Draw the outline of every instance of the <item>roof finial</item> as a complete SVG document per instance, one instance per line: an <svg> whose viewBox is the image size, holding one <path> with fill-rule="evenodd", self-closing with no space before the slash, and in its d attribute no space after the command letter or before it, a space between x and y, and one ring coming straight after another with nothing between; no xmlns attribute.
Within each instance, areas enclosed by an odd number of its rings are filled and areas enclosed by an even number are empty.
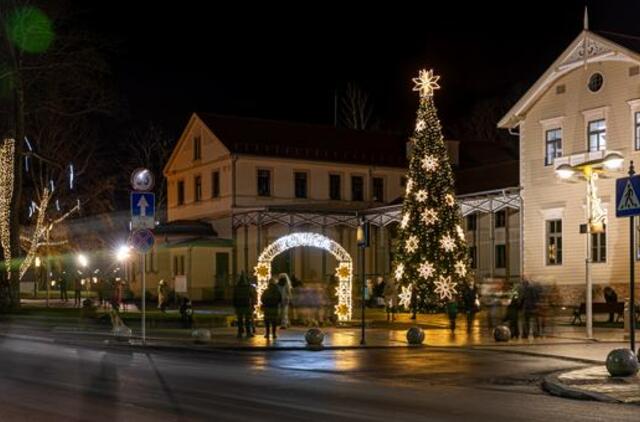
<svg viewBox="0 0 640 422"><path fill-rule="evenodd" d="M584 12L583 29L588 31L589 27L588 8L585 4Z"/></svg>

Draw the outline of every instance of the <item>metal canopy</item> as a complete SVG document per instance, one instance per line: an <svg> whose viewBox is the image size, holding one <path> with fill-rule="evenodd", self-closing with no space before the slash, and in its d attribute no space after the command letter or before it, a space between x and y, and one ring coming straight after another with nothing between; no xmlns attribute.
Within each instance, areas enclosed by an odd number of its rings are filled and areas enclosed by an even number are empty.
<svg viewBox="0 0 640 422"><path fill-rule="evenodd" d="M262 226L277 223L291 228L310 225L320 227L347 226L353 228L357 228L360 218L364 218L369 223L378 227L383 227L393 223L399 223L401 220L402 204L398 204L362 210L358 212L354 211L314 212L310 210L288 209L280 207L276 210L271 210L267 207L247 209L238 209L233 211L232 224L234 229L246 226ZM509 188L458 196L457 200L461 209L462 217L475 213L494 213L507 208L520 209L521 205L520 188Z"/></svg>

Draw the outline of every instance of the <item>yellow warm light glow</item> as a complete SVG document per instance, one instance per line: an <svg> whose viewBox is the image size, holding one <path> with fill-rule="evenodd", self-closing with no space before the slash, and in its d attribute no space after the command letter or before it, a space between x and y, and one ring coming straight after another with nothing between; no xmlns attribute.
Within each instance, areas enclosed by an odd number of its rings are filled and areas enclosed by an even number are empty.
<svg viewBox="0 0 640 422"><path fill-rule="evenodd" d="M123 262L129 259L130 255L131 247L127 245L122 245L117 249L116 254L116 259L121 262Z"/></svg>
<svg viewBox="0 0 640 422"><path fill-rule="evenodd" d="M87 267L89 263L88 258L83 254L78 254L77 257L77 263L82 267Z"/></svg>

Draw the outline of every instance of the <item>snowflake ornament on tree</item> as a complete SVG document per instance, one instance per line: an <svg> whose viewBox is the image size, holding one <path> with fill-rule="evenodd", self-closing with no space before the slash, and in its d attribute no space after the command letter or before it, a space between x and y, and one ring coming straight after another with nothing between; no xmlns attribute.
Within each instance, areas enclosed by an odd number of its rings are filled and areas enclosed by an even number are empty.
<svg viewBox="0 0 640 422"><path fill-rule="evenodd" d="M401 263L397 265L394 274L396 280L401 280L404 274L404 264Z"/></svg>
<svg viewBox="0 0 640 422"><path fill-rule="evenodd" d="M447 252L451 252L454 250L455 246L455 242L453 238L447 234L448 235L444 235L440 241L441 248Z"/></svg>
<svg viewBox="0 0 640 422"><path fill-rule="evenodd" d="M423 120L418 120L416 123L416 131L418 132L423 131L426 127L426 122Z"/></svg>
<svg viewBox="0 0 640 422"><path fill-rule="evenodd" d="M412 289L412 284L410 284L406 286L401 286L401 293L398 295L399 299L399 305L401 306L405 309L409 309L411 305Z"/></svg>
<svg viewBox="0 0 640 422"><path fill-rule="evenodd" d="M426 155L422 160L422 168L429 172L436 170L438 167L438 162L436 158L434 156L430 155Z"/></svg>
<svg viewBox="0 0 640 422"><path fill-rule="evenodd" d="M450 276L444 277L440 276L438 280L433 283L436 285L435 292L439 294L442 300L448 299L449 301L453 300L454 296L457 292L456 287L457 283L452 281Z"/></svg>
<svg viewBox="0 0 640 422"><path fill-rule="evenodd" d="M458 261L455 265L455 271L458 276L462 278L466 277L467 271L467 265L462 261Z"/></svg>
<svg viewBox="0 0 640 422"><path fill-rule="evenodd" d="M424 202L427 200L428 196L427 192L426 191L421 189L417 192L416 193L416 200L419 202Z"/></svg>
<svg viewBox="0 0 640 422"><path fill-rule="evenodd" d="M440 76L433 74L433 70L424 70L420 70L418 77L412 79L415 84L413 91L418 91L423 99L424 98L429 97L433 95L433 91L440 88L439 84L437 83L440 77Z"/></svg>
<svg viewBox="0 0 640 422"><path fill-rule="evenodd" d="M409 178L406 183L406 195L409 195L411 192L413 185L413 180L410 178Z"/></svg>
<svg viewBox="0 0 640 422"><path fill-rule="evenodd" d="M449 207L453 207L455 204L455 199L453 195L449 193L445 195L445 201L446 203Z"/></svg>
<svg viewBox="0 0 640 422"><path fill-rule="evenodd" d="M414 253L416 250L418 246L418 238L415 236L410 236L407 240L405 246L406 251L409 253Z"/></svg>
<svg viewBox="0 0 640 422"><path fill-rule="evenodd" d="M433 265L427 261L420 264L419 268L418 266L418 271L421 277L427 280L432 277L433 274L435 270Z"/></svg>
<svg viewBox="0 0 640 422"><path fill-rule="evenodd" d="M429 226L435 224L438 220L437 211L431 208L428 208L423 211L421 218L425 225Z"/></svg>

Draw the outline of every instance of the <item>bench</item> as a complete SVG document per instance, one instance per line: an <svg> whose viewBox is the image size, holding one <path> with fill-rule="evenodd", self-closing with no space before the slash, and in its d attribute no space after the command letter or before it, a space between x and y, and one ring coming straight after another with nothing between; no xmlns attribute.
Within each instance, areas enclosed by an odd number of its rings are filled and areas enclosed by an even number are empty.
<svg viewBox="0 0 640 422"><path fill-rule="evenodd" d="M592 305L592 314L610 314L612 313L617 314L616 321L617 323L623 315L624 311L624 302L605 303L597 302L593 302ZM581 315L586 314L586 303L581 303L579 307L574 310L573 315L572 325L578 324L582 323Z"/></svg>

